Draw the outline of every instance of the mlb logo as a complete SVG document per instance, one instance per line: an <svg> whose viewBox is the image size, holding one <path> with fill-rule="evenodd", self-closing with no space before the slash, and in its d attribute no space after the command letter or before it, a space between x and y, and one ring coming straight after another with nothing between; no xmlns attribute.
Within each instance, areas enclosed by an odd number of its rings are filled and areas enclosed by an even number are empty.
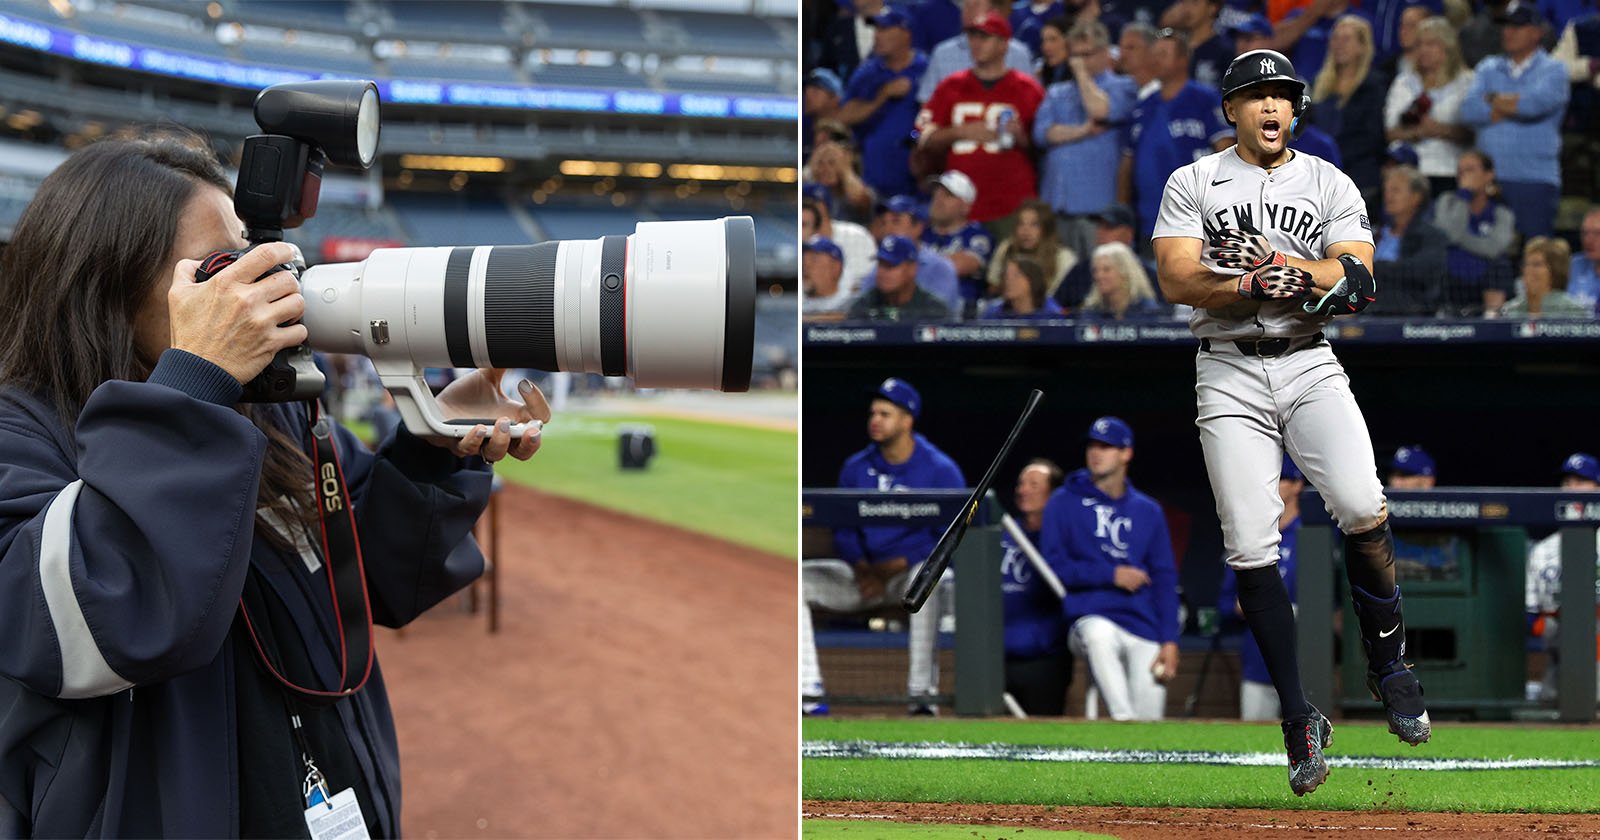
<svg viewBox="0 0 1600 840"><path fill-rule="evenodd" d="M930 326L926 326L919 328L916 339L920 342L937 342L937 328Z"/></svg>

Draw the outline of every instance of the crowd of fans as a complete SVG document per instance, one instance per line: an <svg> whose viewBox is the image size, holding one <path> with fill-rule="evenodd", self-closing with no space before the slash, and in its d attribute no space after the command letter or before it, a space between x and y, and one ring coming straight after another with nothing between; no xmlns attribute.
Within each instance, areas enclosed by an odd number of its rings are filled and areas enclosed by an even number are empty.
<svg viewBox="0 0 1600 840"><path fill-rule="evenodd" d="M1600 208L1588 209L1600 170L1600 13L1594 0L1107 0L959 0L923 0L903 5L861 0L822 8L807 21L803 113L805 318L916 320L1073 318L1122 319L1183 317L1187 310L1163 301L1151 262L1150 236L1167 178L1177 168L1233 144L1216 85L1234 56L1262 47L1284 52L1307 83L1311 106L1290 147L1333 161L1360 187L1372 217L1380 298L1371 311L1389 315L1595 317L1600 299Z"/></svg>

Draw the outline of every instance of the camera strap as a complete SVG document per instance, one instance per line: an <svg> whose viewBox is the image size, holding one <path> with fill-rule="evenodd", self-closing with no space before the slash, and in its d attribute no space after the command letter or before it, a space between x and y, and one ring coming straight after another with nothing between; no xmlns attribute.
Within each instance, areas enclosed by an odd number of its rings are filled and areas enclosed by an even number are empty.
<svg viewBox="0 0 1600 840"><path fill-rule="evenodd" d="M290 692L310 699L326 701L350 695L361 689L370 674L373 657L372 621L359 538L340 459L333 441L333 423L321 415L317 401L307 402L314 448L314 481L318 503L323 563L329 586L339 640L340 682L337 689L309 688L297 684L283 674L275 662L277 657L269 654L242 597L240 610L254 646L266 670Z"/></svg>

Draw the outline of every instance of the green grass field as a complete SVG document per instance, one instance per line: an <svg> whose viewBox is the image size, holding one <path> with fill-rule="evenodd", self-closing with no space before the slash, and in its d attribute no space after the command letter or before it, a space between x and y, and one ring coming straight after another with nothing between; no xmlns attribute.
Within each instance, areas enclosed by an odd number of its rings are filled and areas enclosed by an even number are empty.
<svg viewBox="0 0 1600 840"><path fill-rule="evenodd" d="M586 415L571 413L558 418L545 430L541 451L528 463L506 458L495 467L508 480L546 492L629 513L791 558L797 556L798 538L798 447L796 431L645 415ZM657 453L647 469L624 471L618 467L617 427L626 424L647 424L654 427Z"/></svg>
<svg viewBox="0 0 1600 840"><path fill-rule="evenodd" d="M808 840L926 840L1024 840L1031 838L1054 840L1115 840L1111 836L1074 831L1058 831L1008 827L1000 828L966 825L933 825L905 824L876 821L815 819L805 821L802 826L802 837Z"/></svg>
<svg viewBox="0 0 1600 840"><path fill-rule="evenodd" d="M1288 809L1393 809L1490 812L1591 812L1600 806L1600 768L1488 770L1400 770L1335 767L1324 785L1304 799L1288 792L1285 766L1237 766L1181 763L1129 764L952 759L922 760L808 758L803 761L804 798L887 801L987 802L1005 804L1105 805L1168 807L1246 807ZM978 721L808 720L801 727L804 741L990 743L1106 749L1265 752L1281 751L1281 732L1275 724L1192 722L1159 723ZM1567 727L1496 727L1446 723L1437 725L1431 743L1414 748L1401 744L1376 720L1337 722L1329 756L1389 756L1401 758L1554 759L1600 759L1600 740L1592 731Z"/></svg>

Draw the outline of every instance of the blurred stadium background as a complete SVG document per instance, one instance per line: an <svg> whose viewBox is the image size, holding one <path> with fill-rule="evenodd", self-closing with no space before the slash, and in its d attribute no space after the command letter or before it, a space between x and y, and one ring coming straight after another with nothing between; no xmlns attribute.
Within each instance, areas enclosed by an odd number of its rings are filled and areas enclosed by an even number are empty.
<svg viewBox="0 0 1600 840"><path fill-rule="evenodd" d="M635 222L749 214L755 219L760 282L754 388L795 385L796 323L796 13L793 0L630 0L622 4L564 4L485 0L433 3L380 0L139 0L8 0L0 3L0 243L4 243L41 179L74 148L130 125L182 125L207 135L225 162L236 166L241 139L258 131L250 114L254 94L269 83L328 77L377 79L384 115L380 160L365 176L329 172L317 218L289 236L312 262L361 260L373 247L524 243L632 232Z"/></svg>

